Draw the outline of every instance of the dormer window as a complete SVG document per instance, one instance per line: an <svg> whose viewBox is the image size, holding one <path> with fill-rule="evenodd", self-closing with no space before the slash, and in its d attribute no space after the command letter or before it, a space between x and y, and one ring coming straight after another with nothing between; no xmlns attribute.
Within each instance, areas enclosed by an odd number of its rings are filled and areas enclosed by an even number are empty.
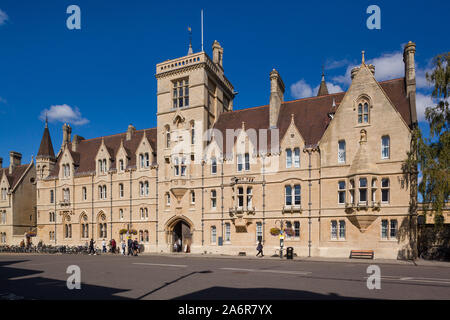
<svg viewBox="0 0 450 320"><path fill-rule="evenodd" d="M63 164L63 177L69 177L70 175L70 165L68 164Z"/></svg>
<svg viewBox="0 0 450 320"><path fill-rule="evenodd" d="M122 160L121 158L119 161L119 171L124 171L125 167L123 158Z"/></svg>
<svg viewBox="0 0 450 320"><path fill-rule="evenodd" d="M142 153L144 154L140 154L140 162L141 168L148 168L150 164L150 162L149 153Z"/></svg>
<svg viewBox="0 0 450 320"><path fill-rule="evenodd" d="M99 172L102 173L106 173L107 171L107 163L106 159L100 159L102 160L98 160Z"/></svg>
<svg viewBox="0 0 450 320"><path fill-rule="evenodd" d="M173 81L173 109L187 107L189 106L189 82L188 78L184 78L186 79L181 79Z"/></svg>

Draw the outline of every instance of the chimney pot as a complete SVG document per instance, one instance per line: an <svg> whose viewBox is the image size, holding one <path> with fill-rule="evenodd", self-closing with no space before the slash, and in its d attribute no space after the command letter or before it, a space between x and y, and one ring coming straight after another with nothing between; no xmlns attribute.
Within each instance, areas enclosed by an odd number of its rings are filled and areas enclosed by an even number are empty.
<svg viewBox="0 0 450 320"><path fill-rule="evenodd" d="M277 126L278 117L281 105L284 101L284 94L285 88L284 83L280 75L277 70L273 69L270 75L271 90L270 99L270 109L269 118L270 116L269 123L270 127L273 128Z"/></svg>
<svg viewBox="0 0 450 320"><path fill-rule="evenodd" d="M12 174L14 168L21 165L22 154L18 152L12 151L10 153L10 159L9 174Z"/></svg>

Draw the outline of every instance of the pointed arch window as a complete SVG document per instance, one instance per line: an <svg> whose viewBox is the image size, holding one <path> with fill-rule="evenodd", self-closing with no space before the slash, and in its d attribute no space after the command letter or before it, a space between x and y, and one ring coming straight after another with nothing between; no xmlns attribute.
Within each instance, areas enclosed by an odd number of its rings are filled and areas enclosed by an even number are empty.
<svg viewBox="0 0 450 320"><path fill-rule="evenodd" d="M370 117L369 111L370 107L369 102L367 99L361 99L359 103L358 104L358 123L361 124L365 123L369 123Z"/></svg>

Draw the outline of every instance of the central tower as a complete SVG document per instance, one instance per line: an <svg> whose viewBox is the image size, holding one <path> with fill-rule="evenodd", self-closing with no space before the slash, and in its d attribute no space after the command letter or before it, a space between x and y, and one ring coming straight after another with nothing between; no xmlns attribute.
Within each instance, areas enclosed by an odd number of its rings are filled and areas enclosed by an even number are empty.
<svg viewBox="0 0 450 320"><path fill-rule="evenodd" d="M158 208L160 224L158 228L160 242L170 246L179 235L173 234L172 222L181 220L190 226L192 234L190 240L194 246L201 245L202 218L199 214L202 184L203 164L202 165L203 151L206 144L203 140L203 133L212 127L222 113L233 110L233 99L235 95L232 84L224 75L223 60L223 49L218 42L214 41L212 48L212 59L204 52L192 53L180 58L165 61L156 65L157 93L157 134L158 190L160 202Z"/></svg>

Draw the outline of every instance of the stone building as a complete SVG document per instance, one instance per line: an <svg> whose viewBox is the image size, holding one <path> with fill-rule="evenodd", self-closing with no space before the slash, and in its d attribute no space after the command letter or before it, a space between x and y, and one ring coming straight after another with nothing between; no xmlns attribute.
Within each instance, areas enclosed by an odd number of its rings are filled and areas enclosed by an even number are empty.
<svg viewBox="0 0 450 320"><path fill-rule="evenodd" d="M33 238L36 233L36 177L34 163L33 159L29 164L21 164L22 155L18 152L10 151L10 162L9 167L3 169L3 159L0 157L0 245L18 245L23 240L32 242Z"/></svg>
<svg viewBox="0 0 450 320"><path fill-rule="evenodd" d="M62 146L55 157L47 126L36 161L37 174L38 238L48 244L83 244L91 238L98 242L104 239L123 239L127 230L144 245L146 252L171 252L177 239L181 240L183 250L200 253L254 254L258 239L262 240L266 254L278 253L280 238L275 232L282 229L285 247L292 246L298 256L347 257L352 249L371 249L378 258L394 258L407 256L414 250L411 239L416 217L409 213L410 194L400 168L411 143L411 130L416 123L414 54L416 45L409 41L404 50L405 77L379 82L374 78L375 66L366 64L363 56L361 65L351 71L352 83L346 92L328 94L324 75L317 96L293 101L284 101L284 83L276 69L270 73L270 100L268 105L233 111L233 99L236 93L224 73L223 49L216 40L212 47L212 60L204 51L156 64L157 94L157 127L138 131L130 124L124 133L90 139L85 139L77 135L71 138L71 126L64 124Z"/></svg>

